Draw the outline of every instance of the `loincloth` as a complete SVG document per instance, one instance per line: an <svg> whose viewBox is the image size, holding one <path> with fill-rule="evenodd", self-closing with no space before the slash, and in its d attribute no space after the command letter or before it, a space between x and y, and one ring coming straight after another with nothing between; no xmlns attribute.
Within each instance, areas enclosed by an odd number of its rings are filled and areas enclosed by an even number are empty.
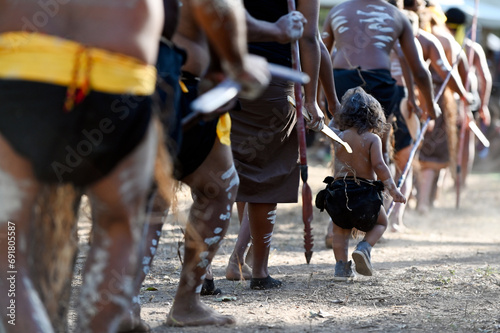
<svg viewBox="0 0 500 333"><path fill-rule="evenodd" d="M331 177L326 177L324 181L327 185L325 189L320 191L316 197L316 207L323 211L325 208L332 220L336 225L344 229L350 229L355 228L361 231L366 232L370 231L376 223L383 203L382 193L384 189L384 184L380 181L367 180L359 177L349 177L334 179Z"/></svg>
<svg viewBox="0 0 500 333"><path fill-rule="evenodd" d="M0 133L16 151L31 162L37 180L49 183L72 183L78 186L86 186L105 176L142 141L149 125L152 114L153 104L151 96L155 92L156 72L154 66L144 64L134 58L94 48L87 48L75 42L43 34L18 32L0 34Z"/></svg>

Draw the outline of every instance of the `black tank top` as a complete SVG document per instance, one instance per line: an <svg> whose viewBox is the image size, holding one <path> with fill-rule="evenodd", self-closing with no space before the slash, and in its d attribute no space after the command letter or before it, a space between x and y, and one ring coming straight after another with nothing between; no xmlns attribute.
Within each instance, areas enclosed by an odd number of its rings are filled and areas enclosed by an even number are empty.
<svg viewBox="0 0 500 333"><path fill-rule="evenodd" d="M257 19L275 23L281 16L288 14L287 0L244 0L244 4L246 9L250 15ZM253 42L248 44L250 54L251 53L265 57L269 62L289 67L291 67L291 46L289 43L283 44L276 42Z"/></svg>

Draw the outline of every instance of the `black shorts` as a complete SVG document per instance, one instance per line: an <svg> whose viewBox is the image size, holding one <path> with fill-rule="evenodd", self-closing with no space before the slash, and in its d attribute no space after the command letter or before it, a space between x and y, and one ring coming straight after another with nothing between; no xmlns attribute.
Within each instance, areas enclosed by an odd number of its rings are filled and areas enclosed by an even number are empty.
<svg viewBox="0 0 500 333"><path fill-rule="evenodd" d="M354 177L339 178L334 180L333 177L326 177L324 181L327 185L325 189L320 191L317 195L315 204L321 211L326 210L336 225L344 229L350 229L355 228L361 231L366 232L370 231L376 223L383 203L382 193L384 186L381 181L368 180L358 177L355 180Z"/></svg>
<svg viewBox="0 0 500 333"><path fill-rule="evenodd" d="M334 76L336 93L340 100L347 90L360 86L368 93L372 95L382 106L387 119L393 113L397 96L396 82L391 76L390 71L383 69L368 70L354 69L334 69Z"/></svg>
<svg viewBox="0 0 500 333"><path fill-rule="evenodd" d="M110 94L92 91L70 111L64 111L64 104L68 87L21 80L0 80L0 132L17 153L29 160L32 164L35 175L38 180L49 183L72 183L77 186L86 186L105 176L142 141L151 119L153 102L151 96L138 96Z"/></svg>
<svg viewBox="0 0 500 333"><path fill-rule="evenodd" d="M178 181L194 172L204 161L210 152L215 142L218 118L207 122L200 121L188 129L182 130L181 120L192 112L190 105L198 96L198 90L199 78L187 72L180 72L186 56L185 52L168 41L161 41L157 65L158 75L160 79L157 89L161 105L161 119L166 132L166 144L173 159L174 165L174 176ZM189 91L183 93L179 83L180 79Z"/></svg>
<svg viewBox="0 0 500 333"><path fill-rule="evenodd" d="M214 145L217 135L217 126L219 119L215 119L208 121L201 120L193 126L183 132L181 144L176 159L174 159L174 175L176 179L180 180L194 172L206 159ZM187 72L182 72L182 81L188 90L188 92L182 93L180 107L181 118L184 118L192 112L190 105L194 99L198 98L198 89L199 79L193 75Z"/></svg>

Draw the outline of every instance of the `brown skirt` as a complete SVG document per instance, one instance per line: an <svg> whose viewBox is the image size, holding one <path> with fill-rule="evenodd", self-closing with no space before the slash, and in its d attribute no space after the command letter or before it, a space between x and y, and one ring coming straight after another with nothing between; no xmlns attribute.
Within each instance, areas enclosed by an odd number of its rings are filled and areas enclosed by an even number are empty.
<svg viewBox="0 0 500 333"><path fill-rule="evenodd" d="M457 143L456 136L456 122L457 104L453 96L453 92L447 87L439 101L439 105L442 111L441 116L436 119L434 127L432 130L428 130L425 134L419 156L420 161L439 163L454 166L456 161L456 147Z"/></svg>
<svg viewBox="0 0 500 333"><path fill-rule="evenodd" d="M251 101L240 98L241 110L231 112L232 125L231 134L231 144L236 168L241 179L236 201L256 203L292 203L298 200L299 173L298 152L298 140L296 128L296 116L295 109L288 103L287 95L293 96L293 85L283 80L273 80L264 93L256 100Z"/></svg>

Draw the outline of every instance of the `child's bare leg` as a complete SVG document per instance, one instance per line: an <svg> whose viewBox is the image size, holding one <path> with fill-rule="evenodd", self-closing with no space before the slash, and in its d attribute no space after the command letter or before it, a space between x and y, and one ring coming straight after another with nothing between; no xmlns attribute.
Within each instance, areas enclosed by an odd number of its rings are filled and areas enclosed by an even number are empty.
<svg viewBox="0 0 500 333"><path fill-rule="evenodd" d="M325 236L325 246L328 248L332 248L333 236L333 228L334 224L331 218L330 219L327 228L327 233Z"/></svg>
<svg viewBox="0 0 500 333"><path fill-rule="evenodd" d="M191 187L194 201L190 211L189 219L185 234L185 249L184 262L176 295L171 309L167 319L167 324L174 326L193 326L234 324L234 318L230 316L222 316L201 302L200 294L205 277L207 267L216 253L220 243L226 232L229 224L232 206L236 194L239 181L233 162L230 147L222 144L217 140L208 157L196 171L182 180Z"/></svg>
<svg viewBox="0 0 500 333"><path fill-rule="evenodd" d="M370 276L372 275L371 252L372 248L382 236L385 231L387 227L388 221L387 216L385 212L385 208L382 206L376 223L372 229L366 233L364 238L361 242L357 244L356 248L352 255L353 260L355 263L355 267L357 272L362 275Z"/></svg>
<svg viewBox="0 0 500 333"><path fill-rule="evenodd" d="M336 262L343 261L345 264L348 260L348 253L349 239L351 236L352 229L344 229L338 226L332 222L333 226L333 251L335 258Z"/></svg>
<svg viewBox="0 0 500 333"><path fill-rule="evenodd" d="M370 244L373 247L382 236L387 228L388 222L388 220L384 207L381 207L379 215L376 223L372 229L370 231L366 232L365 236L363 240Z"/></svg>
<svg viewBox="0 0 500 333"><path fill-rule="evenodd" d="M240 224L240 228L235 246L226 268L226 279L231 280L249 280L251 277L251 270L245 261L245 252L251 239L247 204L243 202L238 202L237 205Z"/></svg>

